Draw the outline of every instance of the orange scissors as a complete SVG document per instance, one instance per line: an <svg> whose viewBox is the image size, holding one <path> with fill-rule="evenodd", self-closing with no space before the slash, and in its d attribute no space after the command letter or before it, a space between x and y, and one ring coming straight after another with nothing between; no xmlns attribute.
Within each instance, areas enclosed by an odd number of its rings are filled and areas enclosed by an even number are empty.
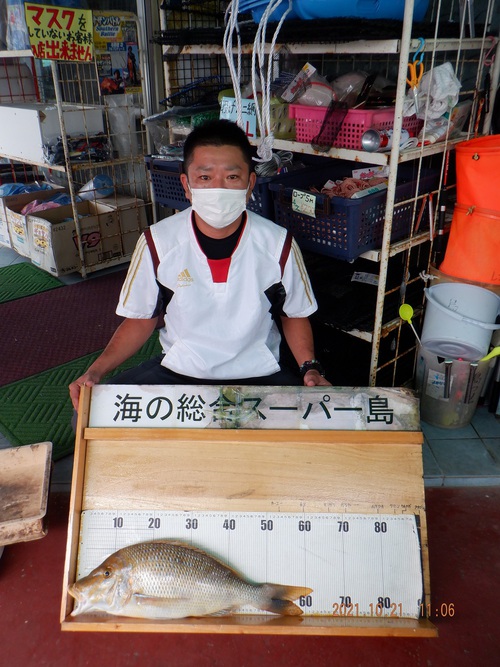
<svg viewBox="0 0 500 667"><path fill-rule="evenodd" d="M425 44L425 40L423 38L419 38L420 44L413 57L412 61L408 62L408 67L409 73L406 81L413 91L415 108L415 112L418 113L419 109L418 100L418 87L422 78L424 71L423 56L423 52Z"/></svg>

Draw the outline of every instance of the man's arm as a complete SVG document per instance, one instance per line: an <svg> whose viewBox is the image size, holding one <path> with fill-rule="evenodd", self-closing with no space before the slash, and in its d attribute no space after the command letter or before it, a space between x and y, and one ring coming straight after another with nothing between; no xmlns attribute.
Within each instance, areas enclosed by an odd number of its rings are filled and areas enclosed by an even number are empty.
<svg viewBox="0 0 500 667"><path fill-rule="evenodd" d="M113 370L139 350L152 334L156 326L158 317L150 319L125 319L116 330L105 349L84 374L69 385L69 391L73 406L77 411L81 385L93 386L99 383L103 376Z"/></svg>
<svg viewBox="0 0 500 667"><path fill-rule="evenodd" d="M281 320L285 339L299 367L305 362L315 358L312 329L308 318L290 318L282 315ZM317 370L311 369L304 375L304 386L331 386L330 382L321 376Z"/></svg>

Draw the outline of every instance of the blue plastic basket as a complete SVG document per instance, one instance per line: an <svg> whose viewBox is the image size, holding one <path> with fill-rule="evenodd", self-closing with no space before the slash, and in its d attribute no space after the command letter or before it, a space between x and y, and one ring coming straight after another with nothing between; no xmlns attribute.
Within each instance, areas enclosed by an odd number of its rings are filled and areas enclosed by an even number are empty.
<svg viewBox="0 0 500 667"><path fill-rule="evenodd" d="M269 187L273 194L275 210L274 221L291 231L300 246L306 250L348 261L353 261L364 252L381 246L385 220L386 190L358 199L351 199L315 194L315 218L292 209L292 194L294 189L310 193L310 187L314 185L319 191L329 178L334 181L351 173L351 168L361 168L360 163L345 163L295 176L291 175L285 183L270 183ZM409 236L414 208L413 201L409 201L416 193L416 180L412 167L401 166L399 170L395 201L404 203L394 208L391 242L396 241ZM431 170L422 170L419 183L419 195L437 189L439 182L439 172ZM427 211L423 219L428 220Z"/></svg>

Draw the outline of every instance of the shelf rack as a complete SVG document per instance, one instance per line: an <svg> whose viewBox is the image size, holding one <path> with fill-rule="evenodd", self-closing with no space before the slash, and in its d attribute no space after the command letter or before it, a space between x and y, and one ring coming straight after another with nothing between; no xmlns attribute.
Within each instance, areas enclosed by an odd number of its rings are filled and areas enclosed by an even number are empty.
<svg viewBox="0 0 500 667"><path fill-rule="evenodd" d="M280 42L279 35L274 51L274 57L291 56L295 63L312 62L321 73L321 63L346 61L350 64L358 62L367 69L374 69L373 64L385 66L397 81L394 132L394 146L390 152L377 153L335 148L320 154L336 160L356 161L378 165L388 165L390 169L383 240L379 248L365 253L361 256L378 266L378 282L373 331L350 329L349 334L372 345L368 383L375 387L379 381L379 372L383 366L387 377L387 362L379 362L381 341L391 334L394 338L394 360L391 383L397 383L397 360L408 352L415 357L416 343L408 351L401 348L401 330L404 325L399 318L385 321L383 317L389 261L401 254L407 274L411 251L429 247L428 258L432 257L433 239L429 232L413 233L413 228L408 238L394 243L390 243L396 183L399 165L412 162L418 165L419 174L423 161L431 159L439 163L440 177L439 186L434 192L434 224L437 219L446 156L459 142L470 138L476 134L475 121L480 111L479 102L485 70L489 67L491 92L497 89L500 71L499 39L488 34L488 23L494 15L495 0L486 0L481 17L486 16L485 26L476 26L476 36L470 39L464 16L456 19L453 27L454 35L449 31L451 14L441 1L432 0L428 14L432 17L425 27L424 63L427 72L445 61L451 61L462 84L461 99L473 99L469 124L459 137L409 150L399 152L399 138L401 133L408 60L421 44L416 32L422 24L413 25L414 0L406 0L403 20L397 37L382 39L351 39L335 41L299 41L294 39ZM157 40L162 46L167 96L174 89L181 77L179 73L182 68L196 67L193 63L205 63L212 73L228 73L224 68L225 57L223 47L217 41L217 30L205 42L189 43L189 37L168 41ZM309 144L276 139L272 148L300 154L319 155ZM247 73L245 62L254 49L251 38L241 45L244 77ZM482 133L487 134L491 125L493 108L491 104L482 118ZM420 195L414 199L413 222L417 214ZM422 302L413 304L417 313L423 311L423 293ZM160 23L163 30L168 27L167 20L161 14ZM426 273L429 267L428 263L420 268ZM248 25L244 26L244 36L248 34ZM486 64L486 54L490 55L490 63ZM453 193L453 187L448 183L448 191ZM268 43L267 54L272 52Z"/></svg>

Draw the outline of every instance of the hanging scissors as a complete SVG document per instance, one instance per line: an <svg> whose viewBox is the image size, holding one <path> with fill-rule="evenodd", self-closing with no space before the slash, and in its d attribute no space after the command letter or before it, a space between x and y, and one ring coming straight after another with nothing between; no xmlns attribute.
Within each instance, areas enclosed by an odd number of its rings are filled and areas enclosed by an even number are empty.
<svg viewBox="0 0 500 667"><path fill-rule="evenodd" d="M418 87L422 78L424 71L423 57L424 53L425 40L420 37L419 40L420 43L413 57L412 61L408 62L408 68L409 72L408 77L406 80L413 92L414 98L415 111L417 114L419 110L418 99Z"/></svg>

